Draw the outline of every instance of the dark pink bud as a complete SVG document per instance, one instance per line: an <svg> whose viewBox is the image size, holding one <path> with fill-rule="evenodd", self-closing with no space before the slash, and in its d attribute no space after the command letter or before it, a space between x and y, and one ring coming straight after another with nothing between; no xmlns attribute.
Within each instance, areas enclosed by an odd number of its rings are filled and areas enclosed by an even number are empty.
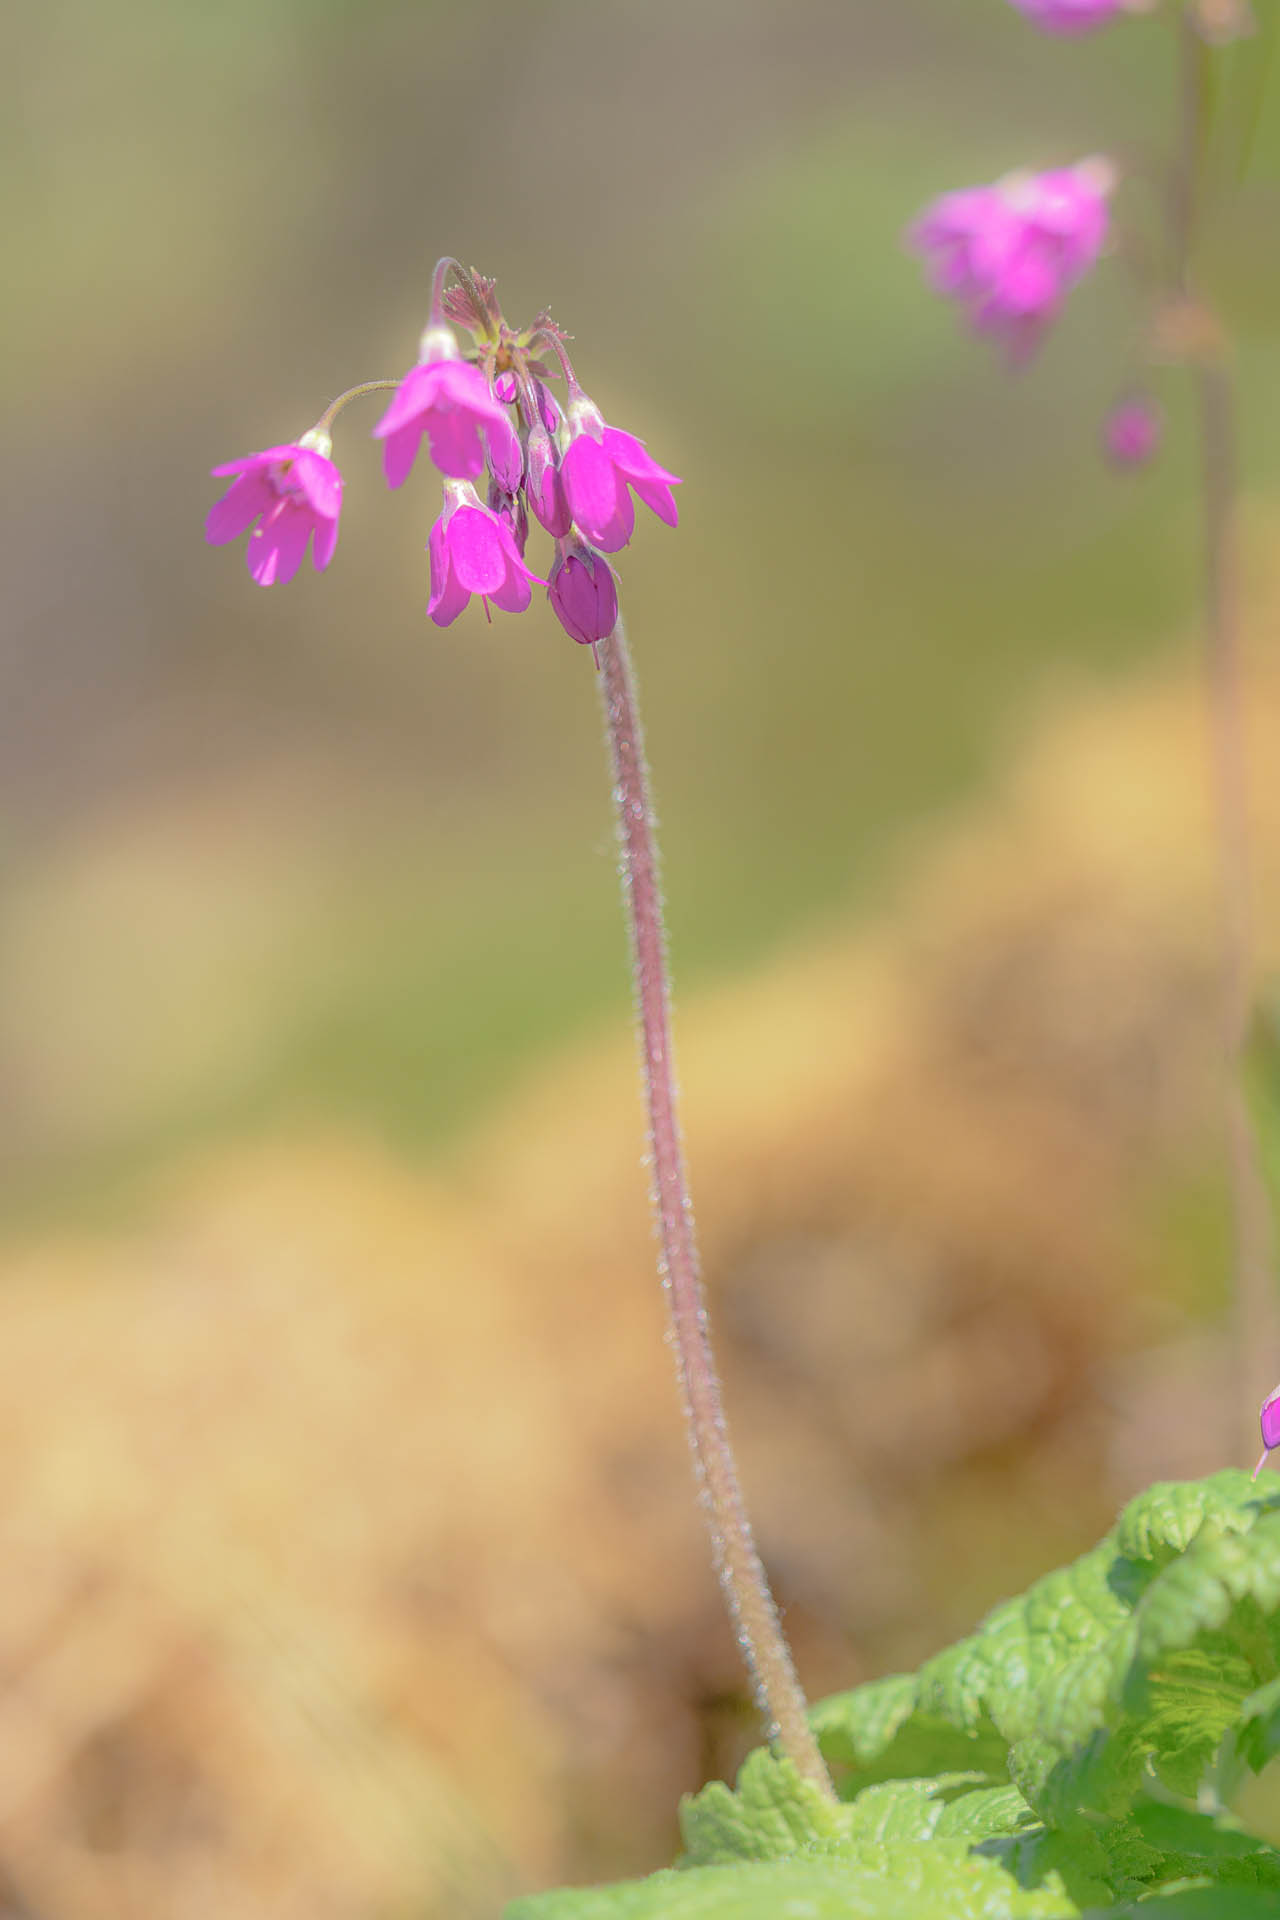
<svg viewBox="0 0 1280 1920"><path fill-rule="evenodd" d="M560 543L560 551L548 585L548 598L561 624L572 639L582 645L592 645L609 637L619 619L616 584L611 568L602 555L576 539Z"/></svg>
<svg viewBox="0 0 1280 1920"><path fill-rule="evenodd" d="M520 489L524 473L524 455L519 438L505 413L485 427L489 467L494 479L507 493L514 494Z"/></svg>
<svg viewBox="0 0 1280 1920"><path fill-rule="evenodd" d="M529 432L526 450L526 491L530 508L539 522L550 535L559 538L570 532L571 517L560 474L558 454L548 430L539 422Z"/></svg>
<svg viewBox="0 0 1280 1920"><path fill-rule="evenodd" d="M515 401L518 389L517 381L514 372L508 371L498 375L494 382L494 395L502 404L511 404Z"/></svg>
<svg viewBox="0 0 1280 1920"><path fill-rule="evenodd" d="M1119 469L1132 469L1145 466L1159 450L1163 431L1163 417L1154 399L1143 393L1136 393L1117 403L1106 418L1103 431L1104 450L1110 463Z"/></svg>
<svg viewBox="0 0 1280 1920"><path fill-rule="evenodd" d="M539 381L536 386L538 409L543 423L549 433L553 435L557 432L562 418L561 410L552 392L543 382Z"/></svg>

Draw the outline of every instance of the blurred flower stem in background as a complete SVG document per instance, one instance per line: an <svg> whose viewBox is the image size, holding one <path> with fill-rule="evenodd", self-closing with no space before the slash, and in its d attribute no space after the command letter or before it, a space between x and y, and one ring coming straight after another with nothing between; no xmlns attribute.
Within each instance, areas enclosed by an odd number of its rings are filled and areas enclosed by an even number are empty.
<svg viewBox="0 0 1280 1920"><path fill-rule="evenodd" d="M1233 1377L1237 1390L1226 1435L1228 1457L1240 1450L1242 1426L1247 1449L1255 1445L1255 1409L1265 1398L1277 1368L1277 1317L1269 1204L1244 1086L1243 1052L1250 1016L1254 972L1248 775L1241 659L1235 385L1228 339L1196 286L1195 252L1210 163L1211 41L1229 33L1223 9L1193 2L1179 13L1180 126L1171 193L1173 343L1190 366L1197 391L1204 551L1204 634L1211 792L1219 874L1221 927L1221 1029L1226 1068L1226 1137L1233 1229ZM1246 10L1236 9L1238 31L1247 31Z"/></svg>
<svg viewBox="0 0 1280 1920"><path fill-rule="evenodd" d="M670 1029L670 997L656 841L642 733L624 627L620 618L611 636L599 643L602 701L611 757L626 906L631 937L642 1066L648 1113L653 1201L661 1243L663 1278L690 1440L720 1581L769 1737L803 1774L834 1801L835 1791L807 1719L807 1708L745 1508L723 1410L722 1393L711 1344L681 1140Z"/></svg>

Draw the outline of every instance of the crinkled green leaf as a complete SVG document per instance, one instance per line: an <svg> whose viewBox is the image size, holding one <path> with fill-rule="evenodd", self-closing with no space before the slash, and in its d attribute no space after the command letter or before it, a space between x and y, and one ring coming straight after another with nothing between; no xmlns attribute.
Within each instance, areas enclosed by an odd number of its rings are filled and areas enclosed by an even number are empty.
<svg viewBox="0 0 1280 1920"><path fill-rule="evenodd" d="M971 1854L964 1841L934 1839L921 1842L855 1843L842 1852L800 1856L792 1860L668 1871L613 1887L559 1891L518 1900L508 1909L507 1920L1075 1920L1082 1910L1057 1882L1037 1888L1021 1888L1000 1863Z"/></svg>
<svg viewBox="0 0 1280 1920"><path fill-rule="evenodd" d="M1200 1482L1159 1484L1131 1503L1101 1545L993 1612L975 1634L927 1662L912 1685L909 1675L838 1697L815 1711L814 1724L830 1761L857 1778L882 1777L899 1754L910 1752L916 1774L956 1765L956 1741L994 1773L1001 1748L1014 1783L1050 1825L1122 1817L1149 1764L1171 1791L1192 1795L1217 1746L1250 1695L1280 1669L1280 1496L1260 1493L1244 1472L1231 1469Z"/></svg>
<svg viewBox="0 0 1280 1920"><path fill-rule="evenodd" d="M1131 1814L1131 1826L1161 1857L1163 1874L1170 1879L1211 1873L1218 1884L1253 1885L1275 1889L1276 1907L1280 1913L1280 1852L1251 1834L1227 1814L1214 1814L1163 1803L1143 1802Z"/></svg>
<svg viewBox="0 0 1280 1920"><path fill-rule="evenodd" d="M847 1810L833 1805L812 1783L802 1778L793 1764L762 1749L750 1754L740 1772L735 1792L718 1780L681 1802L680 1823L685 1850L684 1867L716 1866L742 1861L786 1858L807 1847L832 1843L847 1835Z"/></svg>

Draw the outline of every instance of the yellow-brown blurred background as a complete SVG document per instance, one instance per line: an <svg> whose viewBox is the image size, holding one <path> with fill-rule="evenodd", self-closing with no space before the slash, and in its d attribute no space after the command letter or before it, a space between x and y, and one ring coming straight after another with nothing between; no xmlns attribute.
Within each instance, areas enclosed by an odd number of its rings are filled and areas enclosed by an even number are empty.
<svg viewBox="0 0 1280 1920"><path fill-rule="evenodd" d="M691 1159L743 1472L807 1681L816 1693L916 1659L1099 1529L1142 1478L1217 1465L1232 1388L1219 1341L1228 1263L1214 1019L1217 940L1195 659L1198 546L1192 409L1175 373L1159 375L1170 440L1154 472L1121 482L1097 458L1099 421L1136 366L1144 318L1117 260L1081 289L1036 367L1011 380L923 289L900 232L930 195L1007 169L1109 150L1151 178L1168 135L1173 63L1151 21L1076 43L1040 39L1000 0L622 0L501 7L314 0L55 0L10 22L3 146L6 639L0 664L0 1142L0 1911L16 1920L490 1916L518 1888L653 1867L671 1855L677 1794L734 1765L753 1729L698 1528L652 1266L609 808L591 665L545 614L426 623L427 472L392 497L355 408L337 441L349 500L335 567L266 594L200 536L213 463L299 433L338 389L409 364L438 252L494 273L513 318L551 304L603 409L685 477L678 534L646 517L621 567L661 806ZM1237 337L1246 440L1244 542L1264 946L1278 930L1280 621L1280 78L1247 46L1230 56L1226 172L1204 262Z"/></svg>

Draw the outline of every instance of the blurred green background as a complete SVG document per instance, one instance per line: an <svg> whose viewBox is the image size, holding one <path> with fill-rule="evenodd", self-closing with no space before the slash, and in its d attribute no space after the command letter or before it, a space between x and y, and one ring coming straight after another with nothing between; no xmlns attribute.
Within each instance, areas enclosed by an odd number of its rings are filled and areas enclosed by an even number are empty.
<svg viewBox="0 0 1280 1920"><path fill-rule="evenodd" d="M646 517L620 568L661 812L676 983L690 998L744 981L863 918L888 925L905 854L946 838L1043 724L1086 690L1190 661L1199 577L1193 413L1176 369L1153 374L1170 422L1164 457L1141 479L1110 475L1097 452L1102 417L1142 365L1149 313L1117 256L1080 288L1036 365L1012 378L925 288L901 234L931 196L1008 170L1108 151L1127 169L1126 216L1150 233L1171 129L1172 42L1159 21L1125 23L1084 43L1041 39L1000 0L668 0L492 7L436 1L52 2L9 23L11 106L0 129L8 336L0 374L11 493L3 522L8 635L0 662L0 811L7 857L0 906L0 1209L13 1262L74 1235L88 1273L100 1238L146 1222L171 1171L250 1142L340 1138L446 1184L514 1089L624 1043L628 988L593 670L544 610L437 630L425 619L430 474L389 496L358 406L338 429L348 499L336 565L267 594L200 535L215 463L298 434L337 391L412 360L435 256L450 251L495 277L509 318L552 307L592 396L684 478L678 533ZM1267 38L1222 55L1218 185L1202 263L1237 339L1256 604L1266 605L1280 463L1280 77ZM151 1894L93 1894L94 1875L41 1881L56 1852L47 1782L0 1845L18 1888L56 1887L63 1914L150 1911ZM1152 1204L1148 1278L1157 1286L1223 1238L1213 1165ZM600 1817L587 1836L516 1854L512 1880L656 1863L664 1828L627 1842ZM41 1381L40 1405L55 1428L95 1364L87 1334L67 1375ZM993 1519L990 1594L1030 1572ZM196 1912L177 1880L156 1866L157 1911ZM371 1892L332 1912L401 1911ZM238 1910L253 1870L230 1849ZM146 1823L122 1851L160 1858Z"/></svg>

